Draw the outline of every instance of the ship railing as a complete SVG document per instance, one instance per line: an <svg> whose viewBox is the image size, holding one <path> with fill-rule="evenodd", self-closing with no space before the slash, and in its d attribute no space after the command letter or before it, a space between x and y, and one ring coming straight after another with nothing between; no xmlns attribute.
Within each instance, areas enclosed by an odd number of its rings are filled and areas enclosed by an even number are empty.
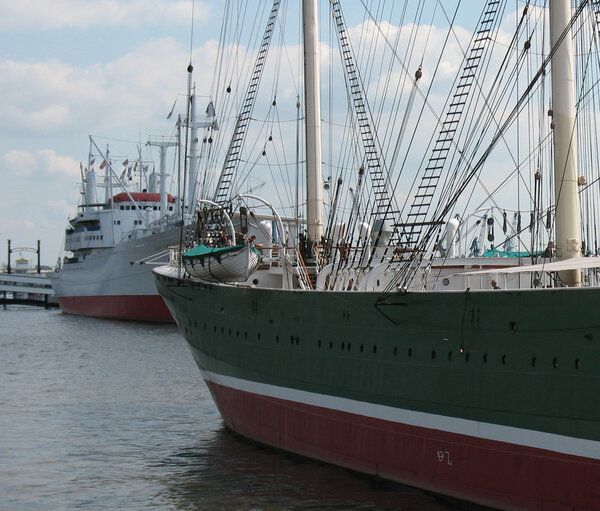
<svg viewBox="0 0 600 511"><path fill-rule="evenodd" d="M295 266L295 270L297 275L299 284L301 288L306 290L309 289L313 291L314 287L300 251L299 247L289 247L289 248L295 256L297 263Z"/></svg>
<svg viewBox="0 0 600 511"><path fill-rule="evenodd" d="M316 246L313 249L318 272L319 271L329 264L336 263L346 266L346 265L355 266L361 260L365 250L365 246L355 246L344 243L340 243L336 245ZM397 258L395 250L392 254L393 258Z"/></svg>
<svg viewBox="0 0 600 511"><path fill-rule="evenodd" d="M264 270L274 267L281 267L290 271L296 274L300 288L308 290L314 289L310 276L298 246L291 246L283 247L278 244L255 244L254 246L261 252L262 256L259 268Z"/></svg>
<svg viewBox="0 0 600 511"><path fill-rule="evenodd" d="M473 266L469 268L465 267L465 271L453 271L438 275L427 282L426 289L433 290L438 287L444 290L479 289L490 289L490 282L495 281L501 289L532 289L566 287L561 280L561 272L566 270L577 269L581 271L581 287L598 287L600 283L600 256L592 257L583 257L560 261L544 261L534 264L494 265L494 259L488 260L486 265Z"/></svg>
<svg viewBox="0 0 600 511"><path fill-rule="evenodd" d="M323 251L321 247L315 245L313 248L313 253L314 257L313 258L315 262L316 268L315 268L317 275L319 272L326 264Z"/></svg>
<svg viewBox="0 0 600 511"><path fill-rule="evenodd" d="M175 246L176 247L170 247L169 250L169 265L174 266L178 266L178 268L181 264L181 253L182 253L179 247Z"/></svg>

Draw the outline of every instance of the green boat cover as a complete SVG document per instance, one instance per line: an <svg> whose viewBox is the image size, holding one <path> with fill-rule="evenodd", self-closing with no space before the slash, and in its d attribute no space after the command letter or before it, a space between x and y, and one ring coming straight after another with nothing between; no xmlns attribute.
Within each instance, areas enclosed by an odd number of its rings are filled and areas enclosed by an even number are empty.
<svg viewBox="0 0 600 511"><path fill-rule="evenodd" d="M193 257L216 256L221 255L225 253L238 251L244 248L245 244L240 244L232 246L222 247L210 247L200 244L199 245L187 251L183 255L183 257ZM251 247L256 253L260 255L260 253L255 247L251 246Z"/></svg>
<svg viewBox="0 0 600 511"><path fill-rule="evenodd" d="M484 252L483 257L497 257L503 258L505 257L512 258L523 257L521 258L531 257L531 253L527 252L523 252L511 251L509 252L496 249L489 249ZM533 255L537 256L542 254L541 250L533 253Z"/></svg>

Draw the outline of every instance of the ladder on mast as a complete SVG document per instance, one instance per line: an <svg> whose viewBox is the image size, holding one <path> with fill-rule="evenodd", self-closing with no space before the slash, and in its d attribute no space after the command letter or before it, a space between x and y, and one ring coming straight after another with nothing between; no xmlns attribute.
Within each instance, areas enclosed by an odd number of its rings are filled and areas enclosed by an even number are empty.
<svg viewBox="0 0 600 511"><path fill-rule="evenodd" d="M213 199L214 202L221 205L227 202L229 198L230 190L239 161L242 148L244 143L246 131L254 106L265 63L280 5L280 0L274 0L257 56L254 67L241 110L237 117L233 133L219 178Z"/></svg>
<svg viewBox="0 0 600 511"><path fill-rule="evenodd" d="M499 9L500 0L488 0L467 53L464 59L462 71L456 82L453 96L447 105L447 109L429 158L418 185L409 212L406 216L407 222L399 225L400 229L400 239L413 249L420 241L423 227L430 227L432 223L426 221L429 210L435 196L437 187L444 170L469 95L476 78L476 74L494 26Z"/></svg>
<svg viewBox="0 0 600 511"><path fill-rule="evenodd" d="M389 192L388 178L380 157L372 125L371 113L363 93L363 88L357 68L342 12L340 2L336 0L330 0L332 14L336 26L346 81L351 95L354 109L365 153L366 166L368 169L372 185L375 202L373 214L376 219L384 220L393 212L398 210L392 206L392 198Z"/></svg>

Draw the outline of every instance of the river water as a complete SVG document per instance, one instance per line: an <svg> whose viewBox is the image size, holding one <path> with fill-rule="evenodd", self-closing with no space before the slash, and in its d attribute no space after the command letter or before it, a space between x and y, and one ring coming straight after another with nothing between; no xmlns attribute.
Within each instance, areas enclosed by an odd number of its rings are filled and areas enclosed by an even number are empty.
<svg viewBox="0 0 600 511"><path fill-rule="evenodd" d="M58 310L12 307L0 311L0 510L236 510L259 511L294 510L447 510L450 506L419 490L384 482L247 442L225 429L185 343L175 326L122 322L62 315Z"/></svg>

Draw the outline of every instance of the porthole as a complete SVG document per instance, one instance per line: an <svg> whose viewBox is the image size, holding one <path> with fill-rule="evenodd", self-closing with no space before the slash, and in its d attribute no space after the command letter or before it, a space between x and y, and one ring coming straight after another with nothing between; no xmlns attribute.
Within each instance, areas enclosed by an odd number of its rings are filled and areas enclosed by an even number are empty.
<svg viewBox="0 0 600 511"><path fill-rule="evenodd" d="M536 357L532 357L531 362L531 366L534 367L536 366L536 361L537 363Z"/></svg>
<svg viewBox="0 0 600 511"><path fill-rule="evenodd" d="M580 359L576 359L575 362L575 367L576 369L580 369L581 365L581 363Z"/></svg>
<svg viewBox="0 0 600 511"><path fill-rule="evenodd" d="M361 343L360 348L360 352L363 352L364 348L364 347Z"/></svg>
<svg viewBox="0 0 600 511"><path fill-rule="evenodd" d="M413 352L412 348L409 348L408 351L408 357L412 357Z"/></svg>
<svg viewBox="0 0 600 511"><path fill-rule="evenodd" d="M558 367L558 359L555 357L553 360L553 367L556 368Z"/></svg>
<svg viewBox="0 0 600 511"><path fill-rule="evenodd" d="M348 351L351 351L351 343L348 343L347 348Z"/></svg>
<svg viewBox="0 0 600 511"><path fill-rule="evenodd" d="M318 340L318 347L320 348L322 344L322 341L320 340Z"/></svg>
<svg viewBox="0 0 600 511"><path fill-rule="evenodd" d="M393 355L396 356L397 354L397 347L394 347L393 351Z"/></svg>
<svg viewBox="0 0 600 511"><path fill-rule="evenodd" d="M465 355L465 362L469 362L470 357L470 353L468 352L466 352Z"/></svg>
<svg viewBox="0 0 600 511"><path fill-rule="evenodd" d="M487 363L488 357L487 353L483 355L483 362L486 363Z"/></svg>
<svg viewBox="0 0 600 511"><path fill-rule="evenodd" d="M373 353L375 354L377 351L377 347L375 344L373 347Z"/></svg>
<svg viewBox="0 0 600 511"><path fill-rule="evenodd" d="M502 357L502 364L505 365L506 365L507 361L507 356L504 354Z"/></svg>
<svg viewBox="0 0 600 511"><path fill-rule="evenodd" d="M436 358L436 352L434 349L431 354L431 358L434 359Z"/></svg>
<svg viewBox="0 0 600 511"><path fill-rule="evenodd" d="M448 360L452 360L453 356L453 352L451 351L449 351L448 354Z"/></svg>
<svg viewBox="0 0 600 511"><path fill-rule="evenodd" d="M333 347L333 343L331 340L329 343L329 349L331 350Z"/></svg>
<svg viewBox="0 0 600 511"><path fill-rule="evenodd" d="M261 340L261 333L257 333L257 339L260 340Z"/></svg>
<svg viewBox="0 0 600 511"><path fill-rule="evenodd" d="M342 350L346 349L345 348L345 344L346 343L342 342L341 347Z"/></svg>
<svg viewBox="0 0 600 511"><path fill-rule="evenodd" d="M443 286L447 287L448 285L449 287L450 282L448 278L444 278L442 281Z"/></svg>

